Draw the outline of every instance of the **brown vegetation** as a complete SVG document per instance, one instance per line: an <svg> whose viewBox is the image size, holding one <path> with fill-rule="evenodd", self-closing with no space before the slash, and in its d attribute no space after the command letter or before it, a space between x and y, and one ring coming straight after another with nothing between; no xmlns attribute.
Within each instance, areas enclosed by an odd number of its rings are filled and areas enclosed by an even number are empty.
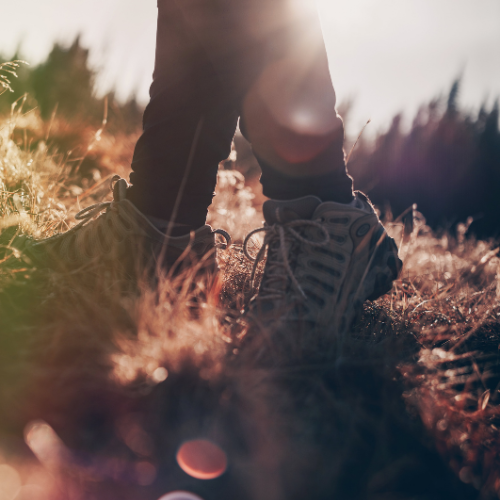
<svg viewBox="0 0 500 500"><path fill-rule="evenodd" d="M208 499L405 499L494 498L500 494L500 377L498 323L500 312L499 260L495 243L466 238L466 227L460 225L455 235L434 235L418 212L402 221L386 220L388 229L399 242L405 270L390 294L365 306L364 314L348 338L321 338L293 359L264 337L246 347L239 339L238 312L250 295L250 263L245 261L239 245L245 233L260 223L260 215L241 174L231 170L220 171L218 194L210 212L210 224L231 231L236 243L221 259L222 293L182 286L191 276L160 280L155 290L145 285L132 294L123 294L113 284L113 269L94 269L97 278L90 285L79 270L65 274L32 267L11 243L22 234L44 237L73 225L73 213L108 194L108 180L113 173L125 174L136 135L110 134L96 126L79 128L59 117L46 121L18 105L0 124L0 463L0 499L156 499L173 489L188 489ZM183 440L204 435L220 444L229 456L229 471L220 479L201 482L186 476L175 464L175 452ZM81 150L77 153L50 146L52 134L74 134ZM272 362L262 363L254 352L272 351ZM192 311L193 298L199 302L196 314Z"/></svg>

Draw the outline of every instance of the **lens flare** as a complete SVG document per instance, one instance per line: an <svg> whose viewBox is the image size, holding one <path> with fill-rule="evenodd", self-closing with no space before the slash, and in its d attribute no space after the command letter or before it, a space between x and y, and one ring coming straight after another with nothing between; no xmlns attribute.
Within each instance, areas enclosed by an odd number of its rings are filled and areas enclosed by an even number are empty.
<svg viewBox="0 0 500 500"><path fill-rule="evenodd" d="M56 468L69 461L69 453L66 447L62 441L57 435L50 425L42 421L36 421L28 424L25 429L25 441L34 454L39 460L43 464L49 468Z"/></svg>
<svg viewBox="0 0 500 500"><path fill-rule="evenodd" d="M294 15L303 17L308 16L316 15L318 11L317 3L313 0L288 0L288 5Z"/></svg>
<svg viewBox="0 0 500 500"><path fill-rule="evenodd" d="M163 367L157 367L152 374L152 378L155 382L160 383L166 380L168 376L168 371Z"/></svg>
<svg viewBox="0 0 500 500"><path fill-rule="evenodd" d="M207 440L202 439L186 441L180 448L176 457L178 463L182 470L194 478L204 480L214 479L222 475L225 471L227 467L227 457L223 450L215 444Z"/></svg>
<svg viewBox="0 0 500 500"><path fill-rule="evenodd" d="M202 498L192 493L185 491L176 491L167 494L161 497L159 500L203 500Z"/></svg>
<svg viewBox="0 0 500 500"><path fill-rule="evenodd" d="M16 470L12 467L8 465L4 464L0 466L0 500L13 500L16 495L21 487L21 482L20 477Z"/></svg>
<svg viewBox="0 0 500 500"><path fill-rule="evenodd" d="M154 465L146 461L143 461L136 464L135 469L138 484L143 486L147 486L152 484L156 478L157 473L156 468Z"/></svg>
<svg viewBox="0 0 500 500"><path fill-rule="evenodd" d="M46 500L47 498L46 492L38 485L32 485L28 484L23 486L19 491L14 500ZM0 496L0 498L4 498Z"/></svg>

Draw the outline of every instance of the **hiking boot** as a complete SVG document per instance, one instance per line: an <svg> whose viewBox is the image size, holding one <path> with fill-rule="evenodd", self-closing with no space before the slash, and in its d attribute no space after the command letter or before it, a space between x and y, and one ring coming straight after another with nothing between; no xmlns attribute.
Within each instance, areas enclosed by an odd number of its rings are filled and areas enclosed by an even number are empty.
<svg viewBox="0 0 500 500"><path fill-rule="evenodd" d="M126 197L128 185L125 179L114 175L111 185L113 200L109 202L98 203L88 207L76 214L76 219L81 222L66 232L43 240L28 243L23 250L25 255L36 264L64 271L86 268L94 263L105 262L117 267L129 277L138 277L145 272L154 275L159 268L167 272L175 273L189 265L198 265L204 272L215 273L217 269L215 235L220 234L226 239L227 245L231 244L229 234L222 230L213 230L208 224L187 235L176 237L168 237L154 226Z"/></svg>
<svg viewBox="0 0 500 500"><path fill-rule="evenodd" d="M250 303L248 314L263 326L273 329L285 324L290 327L290 322L299 324L301 328L320 328L334 334L342 334L349 330L364 301L376 299L390 290L402 267L394 240L389 237L366 196L356 191L354 199L350 204L323 202L314 195L288 201L267 200L263 207L265 226L250 233L244 243L245 254L255 262L252 278L267 248L267 259L258 293ZM248 246L251 236L261 231L265 233L264 243L256 257L249 256Z"/></svg>

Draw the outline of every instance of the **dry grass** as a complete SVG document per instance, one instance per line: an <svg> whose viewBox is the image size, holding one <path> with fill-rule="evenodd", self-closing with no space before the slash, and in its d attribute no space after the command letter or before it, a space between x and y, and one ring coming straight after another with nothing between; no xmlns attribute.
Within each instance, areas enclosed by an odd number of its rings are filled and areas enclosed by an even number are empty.
<svg viewBox="0 0 500 500"><path fill-rule="evenodd" d="M82 130L76 135L84 145L78 154L50 149L51 133L61 136L72 127L62 121L42 122L35 112L24 114L20 106L0 124L0 263L0 443L5 463L0 466L0 499L156 499L172 489L190 489L205 498L275 500L340 498L401 499L494 498L500 494L499 384L500 380L498 318L500 314L497 247L492 243L467 239L463 227L457 239L432 233L418 213L413 231L404 237L401 223L387 221L388 228L401 243L400 252L405 262L403 274L389 295L365 306L365 313L348 339L320 339L292 359L273 344L274 363L261 363L254 355L255 342L245 349L239 343L237 323L238 311L252 293L249 284L250 264L244 260L238 245L246 232L260 223L260 213L252 206L252 196L239 173L220 171L218 193L210 214L211 225L231 231L237 244L220 257L223 270L222 290L182 287L194 277L187 275L174 280L161 279L157 289L142 286L139 293L121 294L107 269L94 269L96 278L90 285L78 271L63 274L30 267L10 243L20 233L43 237L68 228L77 209L108 195L106 180L116 171L123 175L135 137L111 137L100 131ZM174 465L175 450L184 439L202 435L218 441L229 455L231 468L225 479L200 483L183 475ZM89 154L95 159L87 168L81 168ZM195 314L190 305L204 297Z"/></svg>

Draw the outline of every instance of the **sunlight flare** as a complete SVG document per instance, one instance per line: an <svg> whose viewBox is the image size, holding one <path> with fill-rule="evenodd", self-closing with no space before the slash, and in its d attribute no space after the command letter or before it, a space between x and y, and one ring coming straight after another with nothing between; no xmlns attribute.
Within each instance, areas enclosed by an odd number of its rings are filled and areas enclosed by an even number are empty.
<svg viewBox="0 0 500 500"><path fill-rule="evenodd" d="M205 480L214 479L222 475L225 471L227 467L227 457L223 450L215 444L205 439L199 439L186 442L180 447L176 457L179 465L183 471L195 478Z"/></svg>
<svg viewBox="0 0 500 500"><path fill-rule="evenodd" d="M42 421L34 421L27 425L25 429L25 442L40 462L50 469L58 468L67 461L69 453L65 445L50 425Z"/></svg>
<svg viewBox="0 0 500 500"><path fill-rule="evenodd" d="M8 465L4 464L0 466L0 500L13 500L16 496L18 492L21 487L21 480L19 475L17 471L12 467Z"/></svg>
<svg viewBox="0 0 500 500"><path fill-rule="evenodd" d="M203 500L202 498L192 493L185 491L176 491L167 494L161 497L159 500Z"/></svg>

